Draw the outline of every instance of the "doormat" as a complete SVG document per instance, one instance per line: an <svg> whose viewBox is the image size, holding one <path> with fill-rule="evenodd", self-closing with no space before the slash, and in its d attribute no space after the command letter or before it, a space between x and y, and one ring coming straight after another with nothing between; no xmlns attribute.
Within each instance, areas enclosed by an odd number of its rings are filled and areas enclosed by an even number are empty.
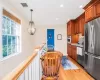
<svg viewBox="0 0 100 80"><path fill-rule="evenodd" d="M61 62L64 69L64 70L68 70L79 69L78 67L69 60L68 59L65 55L64 57L63 55L62 60Z"/></svg>

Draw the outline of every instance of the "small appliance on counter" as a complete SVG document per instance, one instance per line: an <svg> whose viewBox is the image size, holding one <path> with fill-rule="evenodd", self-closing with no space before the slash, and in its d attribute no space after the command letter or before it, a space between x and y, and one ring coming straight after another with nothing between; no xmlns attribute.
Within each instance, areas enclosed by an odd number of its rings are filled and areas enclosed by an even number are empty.
<svg viewBox="0 0 100 80"><path fill-rule="evenodd" d="M79 39L78 44L80 45L84 45L84 36L80 35L79 34Z"/></svg>

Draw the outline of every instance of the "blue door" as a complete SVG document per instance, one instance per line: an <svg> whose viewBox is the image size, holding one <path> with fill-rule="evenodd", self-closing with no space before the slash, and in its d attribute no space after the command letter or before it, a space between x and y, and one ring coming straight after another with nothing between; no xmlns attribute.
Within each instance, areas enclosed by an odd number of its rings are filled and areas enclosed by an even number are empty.
<svg viewBox="0 0 100 80"><path fill-rule="evenodd" d="M47 46L49 50L54 50L54 29L47 29Z"/></svg>

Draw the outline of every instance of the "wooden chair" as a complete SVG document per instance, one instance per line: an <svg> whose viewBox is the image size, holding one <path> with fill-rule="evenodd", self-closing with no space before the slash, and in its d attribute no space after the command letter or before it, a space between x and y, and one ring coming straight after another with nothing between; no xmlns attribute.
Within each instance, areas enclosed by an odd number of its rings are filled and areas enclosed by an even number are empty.
<svg viewBox="0 0 100 80"><path fill-rule="evenodd" d="M43 71L43 75L42 80L57 80L58 79L58 75L61 62L61 57L63 56L59 53L61 52L56 52L58 51L54 52L48 52L44 55L42 56L41 61Z"/></svg>

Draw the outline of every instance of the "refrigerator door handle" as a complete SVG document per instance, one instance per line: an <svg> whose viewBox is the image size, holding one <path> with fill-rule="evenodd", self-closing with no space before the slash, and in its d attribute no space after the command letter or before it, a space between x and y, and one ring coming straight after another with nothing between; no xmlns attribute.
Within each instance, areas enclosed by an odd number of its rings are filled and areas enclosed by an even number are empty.
<svg viewBox="0 0 100 80"><path fill-rule="evenodd" d="M100 56L96 57L97 56L91 56L96 59L100 59Z"/></svg>
<svg viewBox="0 0 100 80"><path fill-rule="evenodd" d="M93 25L93 51L94 53L95 43L95 29Z"/></svg>
<svg viewBox="0 0 100 80"><path fill-rule="evenodd" d="M95 31L94 33L95 29L94 31L94 25L91 25L91 45L92 51L93 53L95 42L94 44L95 40Z"/></svg>
<svg viewBox="0 0 100 80"><path fill-rule="evenodd" d="M86 52L85 53L86 55L90 55Z"/></svg>

